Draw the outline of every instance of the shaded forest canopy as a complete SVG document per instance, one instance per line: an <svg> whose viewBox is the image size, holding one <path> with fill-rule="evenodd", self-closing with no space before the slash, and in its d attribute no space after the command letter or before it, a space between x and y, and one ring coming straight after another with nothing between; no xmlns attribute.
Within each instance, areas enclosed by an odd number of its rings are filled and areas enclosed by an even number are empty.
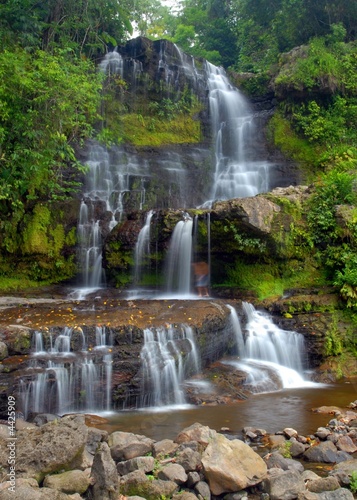
<svg viewBox="0 0 357 500"><path fill-rule="evenodd" d="M89 137L116 143L130 140L130 116L126 116L113 135L102 129L103 114L110 106L101 106L104 76L97 70L97 65L105 53L129 39L134 31L151 39L166 38L180 46L185 52L225 67L234 81L251 97L271 93L278 104L267 128L270 142L301 165L307 182L312 183L307 218L294 220L294 242L314 257L324 270L326 283L338 287L348 306L354 310L357 303L357 230L356 191L357 141L355 132L357 125L357 52L356 45L357 3L345 0L327 1L299 0L182 0L174 10L156 0L58 1L8 0L0 5L0 241L0 285L3 290L38 282L57 282L75 276L75 253L65 250L76 244L75 226L68 223L78 214L72 214L68 202L80 189L84 167L78 158L78 150ZM150 109L157 123L170 120L170 112L191 113L197 109L197 103L167 101L162 109ZM105 82L108 99L114 101L116 93L125 91L125 83L117 77ZM344 228L338 225L342 207L347 207L343 213Z"/></svg>

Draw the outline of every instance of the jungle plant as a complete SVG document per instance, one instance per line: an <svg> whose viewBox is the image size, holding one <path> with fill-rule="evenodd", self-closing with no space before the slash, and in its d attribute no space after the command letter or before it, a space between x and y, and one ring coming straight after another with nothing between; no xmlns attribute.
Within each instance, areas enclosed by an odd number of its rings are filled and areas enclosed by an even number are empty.
<svg viewBox="0 0 357 500"><path fill-rule="evenodd" d="M233 233L233 237L236 244L237 249L245 251L248 253L256 253L254 252L262 253L266 251L266 243L261 240L262 239L256 238L248 237L238 231L237 227L233 223L229 223L223 227L224 232L229 233L229 232Z"/></svg>
<svg viewBox="0 0 357 500"><path fill-rule="evenodd" d="M350 488L353 493L357 493L357 471L352 471L350 479Z"/></svg>
<svg viewBox="0 0 357 500"><path fill-rule="evenodd" d="M324 350L326 356L337 356L342 354L344 349L343 348L343 341L339 332L337 318L334 314L331 319L332 319L331 325L329 329L327 330L325 338Z"/></svg>
<svg viewBox="0 0 357 500"><path fill-rule="evenodd" d="M292 458L291 451L292 442L290 441L285 441L284 443L279 449L280 454L285 458Z"/></svg>

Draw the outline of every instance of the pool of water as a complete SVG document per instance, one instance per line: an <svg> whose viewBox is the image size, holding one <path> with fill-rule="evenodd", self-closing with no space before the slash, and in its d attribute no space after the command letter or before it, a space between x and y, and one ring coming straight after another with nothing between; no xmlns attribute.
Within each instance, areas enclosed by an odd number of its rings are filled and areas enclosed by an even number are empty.
<svg viewBox="0 0 357 500"><path fill-rule="evenodd" d="M314 413L311 409L323 406L335 406L344 408L357 399L357 383L345 382L336 384L317 386L313 388L289 389L267 394L253 395L249 399L232 405L207 406L185 406L166 408L160 408L132 411L122 411L106 415L107 423L97 426L111 432L118 430L145 435L157 441L166 438L172 439L183 429L196 422L206 425L215 430L219 430L223 427L228 427L232 433L239 435L245 426L251 426L265 429L269 433L274 433L287 427L291 427L297 430L300 435L308 435L314 433L318 427L326 425L334 415Z"/></svg>

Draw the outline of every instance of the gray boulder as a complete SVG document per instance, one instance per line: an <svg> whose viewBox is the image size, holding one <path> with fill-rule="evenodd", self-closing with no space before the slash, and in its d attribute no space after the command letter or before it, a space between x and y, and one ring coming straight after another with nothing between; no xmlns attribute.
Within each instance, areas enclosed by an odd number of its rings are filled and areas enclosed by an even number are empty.
<svg viewBox="0 0 357 500"><path fill-rule="evenodd" d="M169 439L164 439L153 444L153 456L156 457L161 456L159 455L166 456L173 456L177 450L178 448L178 444L173 441Z"/></svg>
<svg viewBox="0 0 357 500"><path fill-rule="evenodd" d="M335 443L337 448L341 451L351 454L357 451L357 447L349 436L345 435L339 437L336 443Z"/></svg>
<svg viewBox="0 0 357 500"><path fill-rule="evenodd" d="M298 472L288 470L284 471L277 469L270 469L267 478L262 482L261 487L262 491L269 494L270 500L292 500L298 498L298 495L305 490L305 484L301 476Z"/></svg>
<svg viewBox="0 0 357 500"><path fill-rule="evenodd" d="M333 470L328 475L335 477L338 481L341 486L349 486L351 481L351 477L353 472L357 471L357 459L351 459L335 465Z"/></svg>
<svg viewBox="0 0 357 500"><path fill-rule="evenodd" d="M231 441L221 434L215 433L202 456L202 461L205 477L210 487L211 491L214 495L238 491L257 484L267 477L267 467L263 459L246 444L241 441L236 439Z"/></svg>
<svg viewBox="0 0 357 500"><path fill-rule="evenodd" d="M152 479L146 476L142 470L136 470L120 478L120 492L128 497L135 495L141 496L148 500L157 500L163 497L170 497L179 489L176 482L157 479Z"/></svg>
<svg viewBox="0 0 357 500"><path fill-rule="evenodd" d="M91 480L93 484L90 490L90 498L94 500L117 500L119 493L119 479L115 463L112 458L108 444L104 442L100 444L94 457L91 473Z"/></svg>
<svg viewBox="0 0 357 500"><path fill-rule="evenodd" d="M149 456L143 457L136 457L132 459L125 461L117 463L117 469L118 473L122 476L126 475L136 470L142 470L145 474L153 471L155 466L155 462L154 458Z"/></svg>
<svg viewBox="0 0 357 500"><path fill-rule="evenodd" d="M185 484L188 478L184 468L180 465L171 463L162 468L158 473L158 478L160 479L172 481L176 482L179 485Z"/></svg>
<svg viewBox="0 0 357 500"><path fill-rule="evenodd" d="M71 470L73 471L68 471L58 474L46 476L43 483L44 486L53 489L60 491L64 493L71 494L77 493L81 494L85 493L90 485L90 481L89 476L86 472L79 470Z"/></svg>
<svg viewBox="0 0 357 500"><path fill-rule="evenodd" d="M303 465L299 462L295 460L283 457L280 453L276 451L264 457L264 460L267 465L268 469L277 468L283 470L294 470L301 473L304 471Z"/></svg>
<svg viewBox="0 0 357 500"><path fill-rule="evenodd" d="M179 444L187 442L194 441L206 447L210 441L213 436L216 432L208 427L198 423L195 423L180 432L175 439L175 442Z"/></svg>
<svg viewBox="0 0 357 500"><path fill-rule="evenodd" d="M321 493L327 491L333 491L339 489L340 487L338 480L334 477L330 476L331 477L324 477L313 480L308 481L306 482L306 486L309 491L317 493Z"/></svg>
<svg viewBox="0 0 357 500"><path fill-rule="evenodd" d="M119 461L128 460L136 457L143 456L151 452L154 442L153 440L143 435L139 435L131 433L117 431L109 435L108 442L112 456L115 461Z"/></svg>
<svg viewBox="0 0 357 500"><path fill-rule="evenodd" d="M198 498L202 498L206 500L210 500L211 498L211 494L209 485L205 482L204 481L200 481L195 485L194 490L194 492L197 494Z"/></svg>
<svg viewBox="0 0 357 500"><path fill-rule="evenodd" d="M4 360L7 356L8 358L8 350L7 346L4 342L0 341L0 361Z"/></svg>
<svg viewBox="0 0 357 500"><path fill-rule="evenodd" d="M201 461L201 455L198 451L194 451L191 447L187 447L178 452L176 456L176 463L182 466L186 472L195 471L199 470L202 464Z"/></svg>
<svg viewBox="0 0 357 500"><path fill-rule="evenodd" d="M41 427L30 428L26 428L17 432L16 451L16 470L17 478L26 477L35 479L40 483L46 475L60 471L74 469L74 463L83 452L87 439L88 430L85 424L85 420L83 415L70 415L46 424ZM2 466L6 477L8 453L8 447L9 441L3 440L0 436L0 466ZM7 479L4 476L2 480Z"/></svg>
<svg viewBox="0 0 357 500"><path fill-rule="evenodd" d="M303 456L305 460L312 462L333 463L337 463L341 461L341 454L336 447L331 441L324 441L315 446L311 446L310 448L306 450Z"/></svg>

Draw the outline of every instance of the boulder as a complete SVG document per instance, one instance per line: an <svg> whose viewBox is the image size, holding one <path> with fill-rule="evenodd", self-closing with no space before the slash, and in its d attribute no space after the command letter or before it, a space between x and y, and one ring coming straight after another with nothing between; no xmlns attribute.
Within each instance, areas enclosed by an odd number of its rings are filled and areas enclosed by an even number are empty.
<svg viewBox="0 0 357 500"><path fill-rule="evenodd" d="M197 451L196 451L189 447L187 447L177 452L176 457L176 463L182 466L186 472L195 471L199 470L201 467L201 454Z"/></svg>
<svg viewBox="0 0 357 500"><path fill-rule="evenodd" d="M312 462L335 463L339 462L338 457L338 451L335 445L330 441L325 441L313 446L312 446L306 450L303 456L305 460Z"/></svg>
<svg viewBox="0 0 357 500"><path fill-rule="evenodd" d="M70 415L44 425L39 428L26 428L17 432L16 449L16 470L17 478L25 477L28 478L33 478L40 482L46 475L65 470L70 470L77 459L82 455L87 439L87 435L88 431L85 425L83 415ZM0 465L7 471L8 449L10 441L0 438L1 443L0 454Z"/></svg>
<svg viewBox="0 0 357 500"><path fill-rule="evenodd" d="M213 206L214 213L230 213L230 217L234 216L242 220L242 223L249 229L254 230L257 234L266 235L271 233L275 215L281 211L281 208L276 204L262 196L255 196L257 197L240 198L224 201L218 201Z"/></svg>
<svg viewBox="0 0 357 500"><path fill-rule="evenodd" d="M141 469L130 473L120 478L120 493L129 497L136 495L141 496L147 500L157 500L163 497L171 497L178 489L178 484L172 481L156 479L153 480L145 475L145 474Z"/></svg>
<svg viewBox="0 0 357 500"><path fill-rule="evenodd" d="M180 491L172 496L172 500L197 500L197 496L195 494L188 491ZM131 497L131 499L129 500L131 500L135 497Z"/></svg>
<svg viewBox="0 0 357 500"><path fill-rule="evenodd" d="M221 434L215 433L202 456L202 463L205 477L210 487L211 491L214 495L219 495L226 492L234 492L254 485L262 481L267 476L267 467L263 459L246 444L241 441L236 439L231 441Z"/></svg>
<svg viewBox="0 0 357 500"><path fill-rule="evenodd" d="M107 441L108 437L108 432L103 430L98 429L94 427L89 427L88 430L88 437L86 445L86 449L90 454L94 455L96 452L100 442L105 441Z"/></svg>
<svg viewBox="0 0 357 500"><path fill-rule="evenodd" d="M143 456L151 452L154 442L153 440L145 436L126 432L117 431L109 435L108 442L112 456L115 461L119 461L128 460L136 457Z"/></svg>
<svg viewBox="0 0 357 500"><path fill-rule="evenodd" d="M180 444L183 443L193 441L197 442L205 447L207 446L213 436L216 432L208 427L198 423L195 423L180 432L175 439L175 442Z"/></svg>
<svg viewBox="0 0 357 500"><path fill-rule="evenodd" d="M158 478L160 479L172 481L176 482L179 485L185 484L188 478L184 468L181 465L172 463L163 467L158 473Z"/></svg>
<svg viewBox="0 0 357 500"><path fill-rule="evenodd" d="M153 457L157 457L161 455L166 456L173 456L177 450L178 446L179 445L172 440L168 439L164 439L153 444Z"/></svg>
<svg viewBox="0 0 357 500"><path fill-rule="evenodd" d="M119 493L119 482L115 462L113 461L109 447L107 443L103 441L99 446L94 458L91 473L91 478L93 485L91 488L91 494L90 498L94 500L117 500Z"/></svg>
<svg viewBox="0 0 357 500"><path fill-rule="evenodd" d="M276 451L263 458L269 470L270 469L275 468L283 470L294 470L297 472L302 473L304 469L303 465L299 462L295 460L288 458L283 457L280 453Z"/></svg>
<svg viewBox="0 0 357 500"><path fill-rule="evenodd" d="M283 447L286 442L286 438L282 435L270 435L268 438L269 445L270 449L273 449L280 448L282 445Z"/></svg>
<svg viewBox="0 0 357 500"><path fill-rule="evenodd" d="M340 436L335 444L338 449L347 453L352 454L357 451L357 447L349 436L345 435L344 436Z"/></svg>
<svg viewBox="0 0 357 500"><path fill-rule="evenodd" d="M4 342L0 341L0 361L4 360L8 355L8 349L7 345Z"/></svg>
<svg viewBox="0 0 357 500"><path fill-rule="evenodd" d="M118 462L117 465L117 470L120 476L128 475L127 474L136 470L141 470L145 473L152 472L155 466L155 462L154 458L149 456L143 457L136 457L132 459L126 461Z"/></svg>
<svg viewBox="0 0 357 500"><path fill-rule="evenodd" d="M299 442L295 439L292 439L291 442L290 450L289 450L291 455L293 458L300 457L305 452L306 448L306 447L303 443Z"/></svg>
<svg viewBox="0 0 357 500"><path fill-rule="evenodd" d="M34 488L24 485L20 485L22 486L17 486L15 491L13 492L6 490L0 492L0 500L62 500L81 500L81 498L78 494L72 495L68 495L62 492L45 487L41 488Z"/></svg>
<svg viewBox="0 0 357 500"><path fill-rule="evenodd" d="M328 436L332 434L331 430L327 428L323 427L319 427L315 433L315 437L316 435L320 440L324 440L327 439Z"/></svg>
<svg viewBox="0 0 357 500"><path fill-rule="evenodd" d="M83 471L79 470L65 471L64 473L46 476L43 483L44 487L46 487L63 492L68 494L72 494L77 493L82 494L86 492L90 484L89 474Z"/></svg>
<svg viewBox="0 0 357 500"><path fill-rule="evenodd" d="M293 437L297 437L298 436L298 432L295 429L291 428L285 428L283 431L284 435L288 437L289 439Z"/></svg>
<svg viewBox="0 0 357 500"><path fill-rule="evenodd" d="M327 491L333 491L339 489L340 487L338 480L334 477L330 476L331 477L325 477L307 481L306 486L309 491L317 493L321 493Z"/></svg>
<svg viewBox="0 0 357 500"><path fill-rule="evenodd" d="M305 490L305 484L301 476L298 472L289 470L285 471L277 469L270 469L268 475L268 477L262 482L261 489L270 495L270 500L290 500L298 498L298 495Z"/></svg>
<svg viewBox="0 0 357 500"><path fill-rule="evenodd" d="M211 495L210 488L207 483L203 481L199 481L195 486L194 488L194 492L197 494L198 498L202 498L206 500L210 500L211 499Z"/></svg>
<svg viewBox="0 0 357 500"><path fill-rule="evenodd" d="M357 459L352 459L345 461L335 465L333 470L328 474L336 478L341 486L349 486L351 480L351 476L353 472L357 471Z"/></svg>
<svg viewBox="0 0 357 500"><path fill-rule="evenodd" d="M5 341L7 345L9 355L28 354L30 350L31 346L31 342L32 330L29 328L22 325L9 325L4 332L5 336Z"/></svg>

